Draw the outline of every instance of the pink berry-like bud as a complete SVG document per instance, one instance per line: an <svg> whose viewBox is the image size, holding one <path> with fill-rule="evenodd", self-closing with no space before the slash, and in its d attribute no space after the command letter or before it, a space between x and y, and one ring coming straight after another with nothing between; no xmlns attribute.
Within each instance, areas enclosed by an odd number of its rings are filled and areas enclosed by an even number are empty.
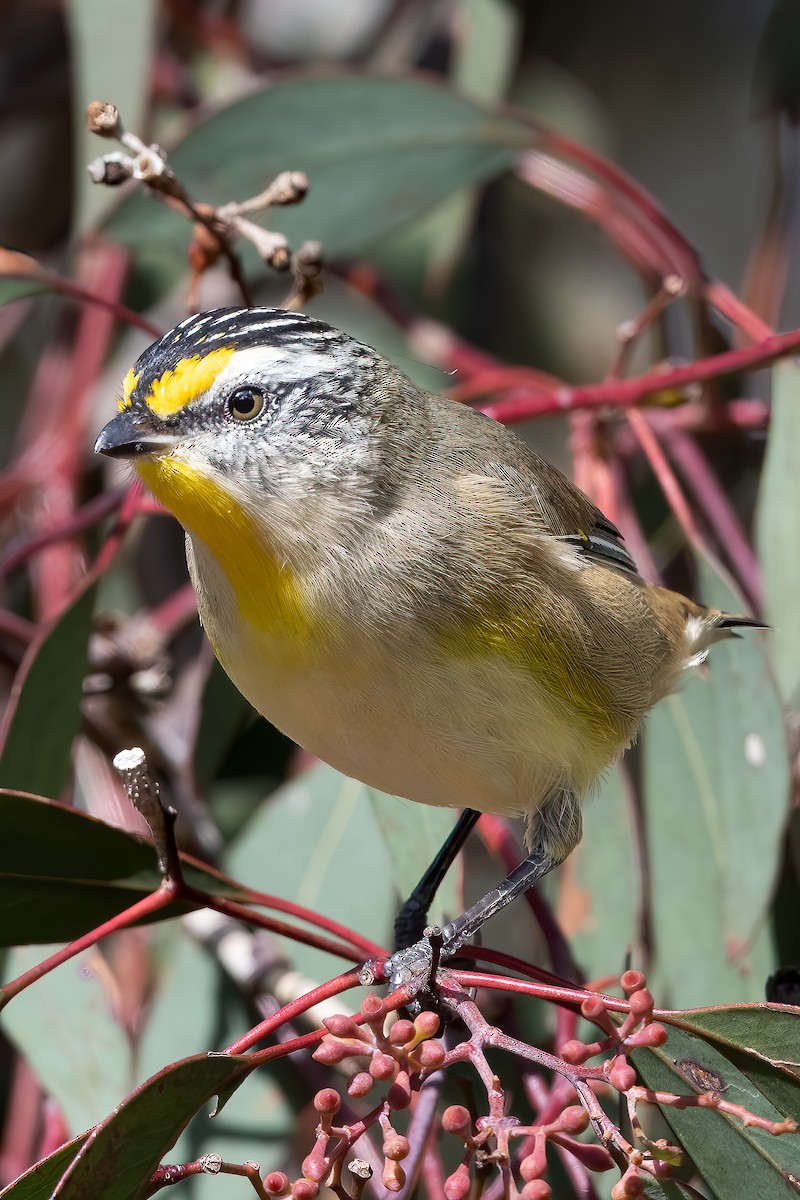
<svg viewBox="0 0 800 1200"><path fill-rule="evenodd" d="M416 1033L415 1026L410 1020L400 1019L394 1023L389 1034L389 1039L392 1045L399 1047L403 1046L414 1038Z"/></svg>
<svg viewBox="0 0 800 1200"><path fill-rule="evenodd" d="M546 1145L545 1137L541 1133L536 1136L533 1151L521 1160L520 1167L520 1174L522 1179L527 1182L539 1179L545 1175L547 1168Z"/></svg>
<svg viewBox="0 0 800 1200"><path fill-rule="evenodd" d="M285 1173L278 1171L273 1171L266 1175L263 1180L263 1185L265 1190L270 1196L279 1197L287 1196L290 1191L290 1181Z"/></svg>
<svg viewBox="0 0 800 1200"><path fill-rule="evenodd" d="M635 1085L636 1079L636 1072L623 1056L616 1056L608 1073L608 1077L611 1084L621 1092L625 1092L631 1087Z"/></svg>
<svg viewBox="0 0 800 1200"><path fill-rule="evenodd" d="M469 1194L471 1186L469 1172L467 1165L463 1163L445 1180L443 1189L446 1200L465 1200Z"/></svg>
<svg viewBox="0 0 800 1200"><path fill-rule="evenodd" d="M589 1056L588 1049L585 1043L576 1039L565 1042L561 1049L561 1056L566 1063L573 1065L583 1064Z"/></svg>
<svg viewBox="0 0 800 1200"><path fill-rule="evenodd" d="M621 975L620 983L627 996L631 996L636 991L644 987L645 983L645 977L642 972L635 970L628 970Z"/></svg>
<svg viewBox="0 0 800 1200"><path fill-rule="evenodd" d="M552 1193L550 1186L544 1179L535 1179L525 1184L520 1193L520 1200L550 1200Z"/></svg>
<svg viewBox="0 0 800 1200"><path fill-rule="evenodd" d="M611 1200L630 1200L631 1197L637 1197L642 1195L644 1191L644 1183L640 1176L631 1174L627 1173L616 1183L611 1192Z"/></svg>
<svg viewBox="0 0 800 1200"><path fill-rule="evenodd" d="M383 1144L383 1153L385 1158L394 1161L401 1161L408 1156L410 1149L408 1139L404 1136L395 1133L386 1138Z"/></svg>
<svg viewBox="0 0 800 1200"><path fill-rule="evenodd" d="M335 1015L323 1019L322 1023L327 1030L332 1034L340 1038L354 1038L363 1039L364 1035L364 1031L359 1027L351 1017L345 1014L333 1014Z"/></svg>
<svg viewBox="0 0 800 1200"><path fill-rule="evenodd" d="M326 1037L312 1053L312 1058L316 1061L328 1065L335 1065L343 1061L350 1053L347 1047L336 1041Z"/></svg>
<svg viewBox="0 0 800 1200"><path fill-rule="evenodd" d="M651 993L646 988L641 988L632 993L629 1000L630 1010L634 1015L641 1019L652 1014L654 1003Z"/></svg>
<svg viewBox="0 0 800 1200"><path fill-rule="evenodd" d="M398 1163L391 1160L386 1160L384 1166L382 1177L382 1181L385 1188L391 1192L398 1192L404 1187L406 1179L405 1173L402 1168Z"/></svg>
<svg viewBox="0 0 800 1200"><path fill-rule="evenodd" d="M386 1012L385 1006L382 999L373 993L368 993L364 998L361 1005L361 1011L364 1016L370 1023L385 1018Z"/></svg>
<svg viewBox="0 0 800 1200"><path fill-rule="evenodd" d="M319 1188L318 1184L308 1179L301 1178L293 1182L291 1186L291 1194L294 1200L314 1200L319 1192Z"/></svg>
<svg viewBox="0 0 800 1200"><path fill-rule="evenodd" d="M352 1097L362 1097L368 1094L372 1087L374 1081L372 1076L367 1072L359 1072L350 1079L347 1088L348 1094Z"/></svg>
<svg viewBox="0 0 800 1200"><path fill-rule="evenodd" d="M432 1039L422 1043L415 1052L415 1058L422 1068L433 1069L440 1066L444 1060L446 1052L442 1043L437 1040Z"/></svg>
<svg viewBox="0 0 800 1200"><path fill-rule="evenodd" d="M443 1129L447 1132L459 1136L471 1133L471 1127L472 1123L470 1114L466 1107L459 1105L452 1105L447 1108L442 1115L441 1122Z"/></svg>
<svg viewBox="0 0 800 1200"><path fill-rule="evenodd" d="M372 1056L369 1068L369 1072L374 1079L383 1081L393 1079L398 1071L398 1063L391 1055L380 1052L376 1052Z"/></svg>
<svg viewBox="0 0 800 1200"><path fill-rule="evenodd" d="M568 1134L577 1134L582 1132L589 1126L589 1117L586 1111L579 1105L571 1105L563 1110L558 1121L560 1130Z"/></svg>
<svg viewBox="0 0 800 1200"><path fill-rule="evenodd" d="M431 1038L437 1034L441 1024L439 1016L434 1012L425 1010L414 1019L414 1024L417 1034L421 1038Z"/></svg>
<svg viewBox="0 0 800 1200"><path fill-rule="evenodd" d="M317 1112L327 1114L334 1114L341 1108L341 1097L333 1088L325 1088L316 1093L314 1100L314 1106Z"/></svg>
<svg viewBox="0 0 800 1200"><path fill-rule="evenodd" d="M589 1020L595 1021L602 1018L607 1012L605 1004L603 1000L600 996L591 996L584 999L581 1005L581 1012L584 1017Z"/></svg>
<svg viewBox="0 0 800 1200"><path fill-rule="evenodd" d="M322 1135L317 1141L314 1147L301 1164L301 1169L305 1178L318 1183L324 1178L330 1169L330 1163L326 1155L327 1144L329 1139L327 1135Z"/></svg>

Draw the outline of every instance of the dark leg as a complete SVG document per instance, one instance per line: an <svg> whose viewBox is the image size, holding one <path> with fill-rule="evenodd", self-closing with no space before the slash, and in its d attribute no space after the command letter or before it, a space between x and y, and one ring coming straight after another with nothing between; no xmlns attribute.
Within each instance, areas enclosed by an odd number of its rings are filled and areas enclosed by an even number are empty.
<svg viewBox="0 0 800 1200"><path fill-rule="evenodd" d="M396 951L405 950L422 937L427 923L427 913L441 882L480 816L475 810L465 808L439 852L402 907L396 919L394 927Z"/></svg>
<svg viewBox="0 0 800 1200"><path fill-rule="evenodd" d="M444 940L441 950L441 959L451 958L465 943L470 941L486 921L542 878L561 861L538 848L511 872L509 876L456 919L446 925L439 931ZM429 940L424 938L407 948L398 949L387 964L387 973L393 989L429 972L431 965L431 949Z"/></svg>
<svg viewBox="0 0 800 1200"><path fill-rule="evenodd" d="M532 829L534 848L529 856L521 863L494 889L484 896L459 917L438 931L442 939L441 956L443 960L451 957L478 932L485 922L519 895L527 890L563 861L578 842L581 831L580 801L573 794L558 792L537 812ZM430 941L424 938L408 948L396 951L387 964L386 972L393 989L405 984L422 980L426 987L430 978L432 954Z"/></svg>

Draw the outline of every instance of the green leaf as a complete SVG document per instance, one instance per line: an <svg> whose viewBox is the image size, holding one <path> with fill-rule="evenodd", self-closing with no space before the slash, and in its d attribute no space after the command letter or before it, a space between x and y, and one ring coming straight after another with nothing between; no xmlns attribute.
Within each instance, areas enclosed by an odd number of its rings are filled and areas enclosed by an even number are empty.
<svg viewBox="0 0 800 1200"><path fill-rule="evenodd" d="M244 994L228 980L212 953L186 935L186 925L159 928L154 946L158 969L152 1004L137 1047L137 1069L142 1076L156 1073L166 1062L212 1048L222 1049L252 1024L252 1008ZM227 1102L222 1113L210 1123L201 1111L187 1128L168 1157L175 1162L191 1161L211 1151L231 1161L257 1157L263 1175L284 1165L287 1144L291 1141L296 1123L297 1104L292 1104L281 1086L282 1073L294 1071L288 1060L281 1060L257 1072ZM192 1200L197 1200L194 1191L213 1200L221 1181L210 1176L206 1182L198 1180L193 1185ZM297 1103L304 1104L308 1098L305 1088ZM238 942L240 931L233 935Z"/></svg>
<svg viewBox="0 0 800 1200"><path fill-rule="evenodd" d="M253 709L230 680L218 662L214 660L207 677L203 691L194 757L194 775L199 791L203 793L214 778L225 758L227 752L237 736L243 732L253 715Z"/></svg>
<svg viewBox="0 0 800 1200"><path fill-rule="evenodd" d="M113 1000L108 987L109 973L96 949L67 962L35 983L19 1002L9 1004L2 1014L3 1029L29 1063L48 1094L58 1102L70 1129L86 1129L95 1125L122 1099L134 1084L134 1048L113 1013ZM57 951L58 945L46 949L26 947L11 952L4 968L9 979L35 966L45 955Z"/></svg>
<svg viewBox="0 0 800 1200"><path fill-rule="evenodd" d="M203 1054L174 1064L155 1075L131 1095L99 1126L95 1128L52 1194L54 1200L85 1200L89 1196L102 1196L104 1200L142 1200L148 1195L151 1176L195 1113L217 1093L235 1089L253 1069L251 1062L243 1057Z"/></svg>
<svg viewBox="0 0 800 1200"><path fill-rule="evenodd" d="M655 932L658 979L653 981L657 995L666 994L672 1006L760 999L772 963L771 947L761 932L775 883L788 808L789 770L781 707L762 644L766 635L751 633L712 648L708 671L691 679L679 695L671 696L652 712L643 740L645 817L652 888L652 926ZM703 600L731 611L741 611L741 603L703 562L699 566Z"/></svg>
<svg viewBox="0 0 800 1200"><path fill-rule="evenodd" d="M444 843L455 822L455 814L452 809L432 807L418 804L379 792L373 789L367 789L382 834L391 865L391 876L398 894L403 900L407 898ZM430 913L431 920L442 924L463 912L463 901L460 893L459 872L451 868L439 889Z"/></svg>
<svg viewBox="0 0 800 1200"><path fill-rule="evenodd" d="M756 1004L672 1012L663 1019L703 1038L718 1047L779 1111L800 1121L800 1013L796 1008L763 1004Z"/></svg>
<svg viewBox="0 0 800 1200"><path fill-rule="evenodd" d="M85 589L43 634L32 642L16 675L0 735L0 786L55 797L61 793L70 776L72 743L80 727L82 686L87 664L88 646L95 596L95 586Z"/></svg>
<svg viewBox="0 0 800 1200"><path fill-rule="evenodd" d="M29 279L19 279L0 276L0 306L29 296L39 294L47 289L47 285L33 278Z"/></svg>
<svg viewBox="0 0 800 1200"><path fill-rule="evenodd" d="M451 76L458 93L477 102L489 105L502 99L510 85L520 48L520 16L507 0L462 0L459 17L460 35L454 42ZM477 198L475 187L451 196L415 225L400 242L415 240L425 249L425 275L428 286L440 292L462 257L474 222Z"/></svg>
<svg viewBox="0 0 800 1200"><path fill-rule="evenodd" d="M154 850L148 842L63 805L38 797L0 790L0 817L4 834L0 841L0 946L72 940L145 897L160 884ZM235 884L211 869L184 857L187 881L197 887L236 899L242 897ZM171 917L187 910L186 906L177 905L167 911Z"/></svg>
<svg viewBox="0 0 800 1200"><path fill-rule="evenodd" d="M635 854L630 812L620 768L616 768L604 778L596 794L590 797L583 810L583 839L558 874L557 916L563 932L570 942L576 960L589 981L625 968L627 951L637 942L636 920L637 858Z"/></svg>
<svg viewBox="0 0 800 1200"><path fill-rule="evenodd" d="M66 9L73 63L73 85L75 146L76 226L83 231L108 209L114 198L113 190L92 182L86 169L89 162L101 155L118 148L116 143L91 134L86 127L85 111L91 100L110 101L118 107L124 126L144 137L151 77L150 60L153 51L157 8L155 0L140 0L133 4L126 0L71 0Z"/></svg>
<svg viewBox="0 0 800 1200"><path fill-rule="evenodd" d="M792 1006L764 1004L721 1006L689 1010L674 1010L668 1014L669 1022L714 1042L722 1049L743 1049L770 1062L785 1065L800 1073L800 1010Z"/></svg>
<svg viewBox="0 0 800 1200"><path fill-rule="evenodd" d="M287 234L293 246L308 238L319 239L328 258L350 254L414 218L465 185L483 181L505 169L530 139L522 124L492 114L434 82L418 78L345 77L292 79L241 99L197 127L170 152L170 164L195 198L216 204L255 195L279 172L289 169L306 171L311 184L308 196L301 205L268 211L266 224ZM108 234L132 247L163 271L166 261L183 270L188 223L141 194L130 194L106 225Z"/></svg>
<svg viewBox="0 0 800 1200"><path fill-rule="evenodd" d="M337 921L387 946L398 901L391 879L393 869L365 786L322 764L307 771L271 795L248 825L244 836L235 843L225 866L241 882L287 897L310 908L318 909ZM326 979L342 971L342 960L302 945L284 942L283 947L297 968L313 979Z"/></svg>
<svg viewBox="0 0 800 1200"><path fill-rule="evenodd" d="M709 1186L721 1200L785 1200L796 1193L785 1177L800 1172L800 1138L796 1133L776 1136L758 1128L745 1126L739 1118L705 1108L676 1109L662 1104L661 1111ZM777 1121L788 1115L775 1107L730 1059L702 1039L680 1029L670 1028L667 1043L657 1050L636 1051L632 1058L646 1085L652 1089L693 1096L704 1091L722 1091L726 1100L741 1105L754 1115Z"/></svg>
<svg viewBox="0 0 800 1200"><path fill-rule="evenodd" d="M88 1138L89 1133L84 1133L66 1143L46 1158L37 1163L0 1192L1 1200L50 1200L54 1189L60 1179Z"/></svg>
<svg viewBox="0 0 800 1200"><path fill-rule="evenodd" d="M783 697L794 706L800 705L800 623L798 619L797 602L800 591L800 556L797 551L797 515L800 511L800 473L797 468L797 448L800 443L800 370L793 360L780 363L773 369L773 392L770 431L756 514L757 543L764 574L767 618L774 627L770 640L775 671Z"/></svg>
<svg viewBox="0 0 800 1200"><path fill-rule="evenodd" d="M507 0L462 0L461 8L462 36L458 39L455 51L454 80L460 92L474 99L489 102L498 100L505 94L512 80L514 68L520 49L520 15Z"/></svg>

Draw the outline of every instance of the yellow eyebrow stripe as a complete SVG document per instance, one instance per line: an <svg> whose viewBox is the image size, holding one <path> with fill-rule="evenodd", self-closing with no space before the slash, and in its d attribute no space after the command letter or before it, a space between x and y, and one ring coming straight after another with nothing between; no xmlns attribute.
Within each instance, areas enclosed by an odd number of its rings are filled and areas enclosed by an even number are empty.
<svg viewBox="0 0 800 1200"><path fill-rule="evenodd" d="M118 404L119 411L121 411L130 407L132 402L132 393L139 380L139 375L134 373L131 367L127 373L123 382L123 395Z"/></svg>
<svg viewBox="0 0 800 1200"><path fill-rule="evenodd" d="M180 360L173 369L168 369L154 382L145 398L145 403L156 416L163 419L178 413L199 395L206 391L234 353L234 349L229 347L216 349L206 354Z"/></svg>

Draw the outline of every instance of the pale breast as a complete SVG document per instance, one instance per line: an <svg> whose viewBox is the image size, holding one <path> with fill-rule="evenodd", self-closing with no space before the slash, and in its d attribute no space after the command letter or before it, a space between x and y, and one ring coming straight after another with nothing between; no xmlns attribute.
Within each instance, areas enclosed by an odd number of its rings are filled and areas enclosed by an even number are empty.
<svg viewBox="0 0 800 1200"><path fill-rule="evenodd" d="M430 643L388 648L354 628L341 631L334 643L310 638L292 646L279 629L261 630L240 618L232 589L217 562L199 542L187 541L187 555L202 621L219 660L239 690L261 714L299 744L340 771L386 792L431 805L460 806L508 814L533 811L555 787L566 783L581 793L607 762L588 762L584 738L573 717L553 709L552 698L539 690L525 672L513 670L499 657L461 662Z"/></svg>

